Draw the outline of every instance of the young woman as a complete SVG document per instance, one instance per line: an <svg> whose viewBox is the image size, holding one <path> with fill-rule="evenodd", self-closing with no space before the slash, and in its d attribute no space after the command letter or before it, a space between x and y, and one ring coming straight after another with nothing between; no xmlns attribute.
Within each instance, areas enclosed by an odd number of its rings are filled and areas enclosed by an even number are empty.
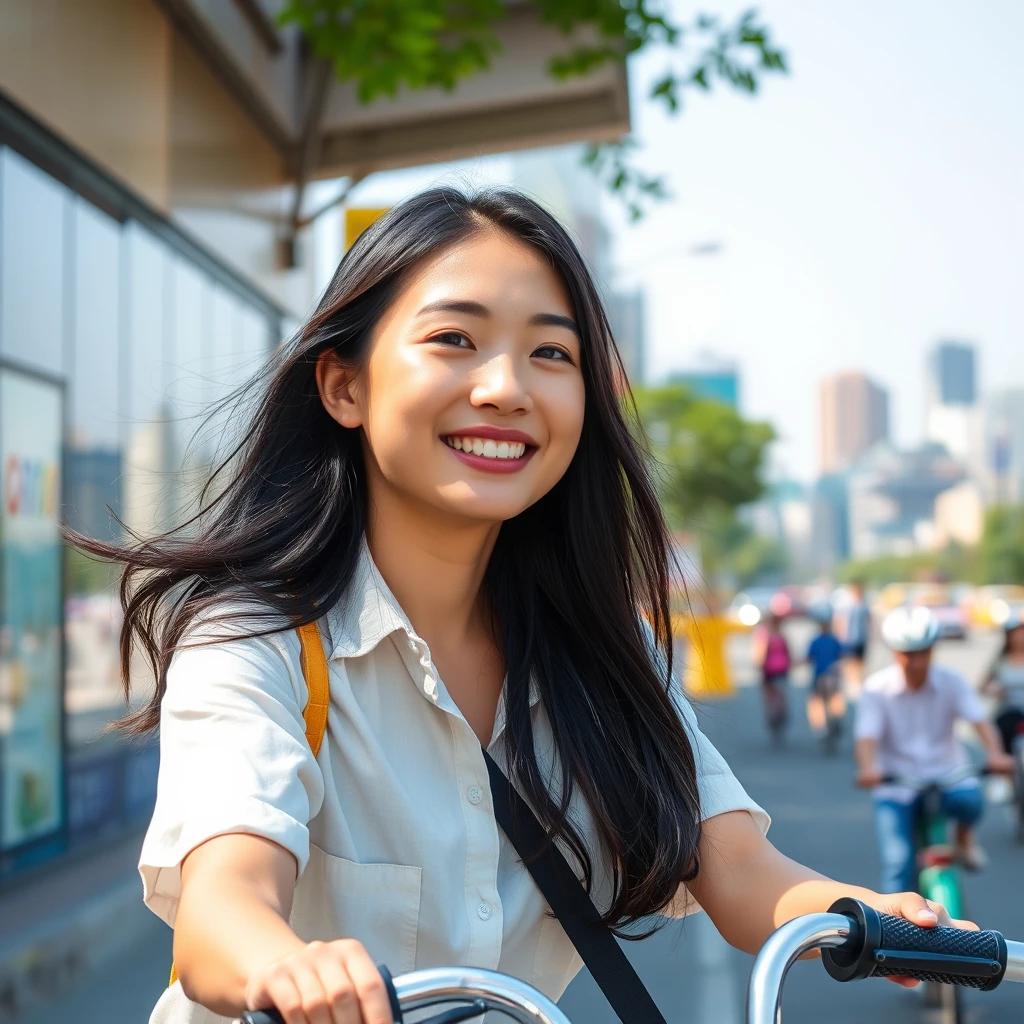
<svg viewBox="0 0 1024 1024"><path fill-rule="evenodd" d="M671 674L666 532L632 416L623 407L621 366L594 285L568 235L544 209L515 192L491 191L471 198L448 188L429 191L395 208L363 235L345 257L312 319L268 367L244 443L223 471L222 491L185 530L120 550L78 539L88 551L125 560L123 658L125 677L134 642L141 643L156 669L157 692L128 723L136 732L161 728L160 791L140 863L147 905L173 926L178 979L159 999L153 1022L213 1022L271 1004L292 1024L385 1024L390 1014L374 961L395 971L460 962L513 973L558 997L581 963L494 820L481 746L502 765L566 852L612 927L701 905L732 944L753 951L779 923L850 894L927 926L945 913L914 894L884 895L835 882L784 857L764 838L768 822L700 731ZM295 626L316 623L329 663L330 696L326 740L315 757L303 731L307 692Z"/></svg>

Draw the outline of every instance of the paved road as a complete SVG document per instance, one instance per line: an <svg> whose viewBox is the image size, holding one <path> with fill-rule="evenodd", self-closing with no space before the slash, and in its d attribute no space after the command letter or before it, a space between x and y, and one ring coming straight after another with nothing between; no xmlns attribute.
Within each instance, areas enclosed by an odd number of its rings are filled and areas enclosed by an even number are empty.
<svg viewBox="0 0 1024 1024"><path fill-rule="evenodd" d="M733 699L704 705L699 711L703 726L727 756L745 785L773 816L772 840L786 853L825 872L858 884L875 885L878 871L868 798L852 787L848 745L838 757L826 759L815 746L799 714L786 750L771 751L762 732L757 690L744 685ZM740 1024L749 958L727 947L703 914L669 926L650 941L629 945L628 951L671 1024ZM28 1024L68 1024L71 1020L100 1024L143 1024L166 975L170 941L166 928L140 907L141 937L131 956L86 981L77 990L31 1016ZM880 981L842 987L830 982L818 964L802 963L793 971L785 1002L785 1024L864 1024L930 1024L917 994ZM993 861L987 873L967 880L970 913L982 923L1024 940L1024 902L1019 895L1024 849L1014 844L1006 807L990 808L981 835ZM989 995L967 993L968 1024L1009 1024L1024 1019L1024 986L1005 987ZM615 1020L588 977L580 976L565 995L563 1005L573 1019L584 1024L611 1024ZM983 637L964 645L947 645L939 655L977 680L991 654L992 640ZM743 682L750 682L743 638L732 651ZM794 699L802 700L802 690L794 689Z"/></svg>

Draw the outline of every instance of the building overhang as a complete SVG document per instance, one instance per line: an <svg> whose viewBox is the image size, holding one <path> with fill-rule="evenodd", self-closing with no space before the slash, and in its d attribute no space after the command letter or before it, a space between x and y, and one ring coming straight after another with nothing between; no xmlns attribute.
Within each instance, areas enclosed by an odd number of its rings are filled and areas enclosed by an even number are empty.
<svg viewBox="0 0 1024 1024"><path fill-rule="evenodd" d="M353 85L329 76L312 129L316 137L310 141L310 99L320 61L310 56L297 29L279 27L274 20L281 0L159 0L165 10L271 142L281 151L289 177L319 179L362 176L378 171L533 147L619 138L630 129L625 61L607 64L589 74L560 81L548 74L549 60L579 42L542 23L530 4L510 2L496 30L503 46L489 68L449 90L404 90L394 98L360 104Z"/></svg>

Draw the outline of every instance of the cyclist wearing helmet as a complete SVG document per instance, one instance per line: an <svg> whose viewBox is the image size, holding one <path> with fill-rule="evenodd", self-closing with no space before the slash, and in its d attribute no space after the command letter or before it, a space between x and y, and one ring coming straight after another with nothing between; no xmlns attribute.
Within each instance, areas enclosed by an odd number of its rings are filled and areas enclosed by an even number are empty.
<svg viewBox="0 0 1024 1024"><path fill-rule="evenodd" d="M859 785L874 788L876 824L883 866L882 891L897 891L914 885L914 844L915 792L904 786L882 783L886 777L894 776L924 781L940 780L969 766L966 752L953 734L957 721L964 718L973 725L984 748L990 770L1001 772L1012 771L1013 761L1004 753L998 736L969 682L954 670L932 663L932 649L938 637L938 622L925 607L901 607L890 613L883 622L882 637L894 655L894 663L867 678L857 711L855 752ZM958 853L965 868L982 868L985 859L971 832L983 811L982 793L976 779L969 778L950 786L943 795L943 811L955 822Z"/></svg>

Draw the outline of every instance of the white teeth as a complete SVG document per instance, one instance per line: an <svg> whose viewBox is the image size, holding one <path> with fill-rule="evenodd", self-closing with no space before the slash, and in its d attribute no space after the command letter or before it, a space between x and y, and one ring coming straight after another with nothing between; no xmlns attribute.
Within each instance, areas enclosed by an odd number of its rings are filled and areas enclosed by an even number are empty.
<svg viewBox="0 0 1024 1024"><path fill-rule="evenodd" d="M487 458L504 459L517 459L522 457L526 450L526 444L519 442L498 442L493 440L469 437L450 436L444 439L447 444L455 449Z"/></svg>

